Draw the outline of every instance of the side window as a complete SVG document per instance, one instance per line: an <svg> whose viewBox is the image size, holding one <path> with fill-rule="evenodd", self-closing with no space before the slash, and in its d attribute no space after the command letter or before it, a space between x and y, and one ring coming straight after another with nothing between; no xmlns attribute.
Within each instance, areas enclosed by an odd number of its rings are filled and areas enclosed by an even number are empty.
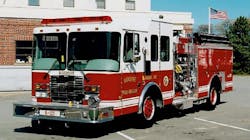
<svg viewBox="0 0 250 140"><path fill-rule="evenodd" d="M105 0L96 0L97 9L105 9L106 7L106 5Z"/></svg>
<svg viewBox="0 0 250 140"><path fill-rule="evenodd" d="M40 5L39 0L28 0L28 5L31 6L39 6Z"/></svg>
<svg viewBox="0 0 250 140"><path fill-rule="evenodd" d="M16 63L31 63L32 61L32 41L23 40L19 40L17 41L16 42Z"/></svg>
<svg viewBox="0 0 250 140"><path fill-rule="evenodd" d="M134 38L133 36L134 41L132 42L134 42L133 47L134 45L134 55L139 55L140 51L140 45L139 38L139 34L134 34Z"/></svg>
<svg viewBox="0 0 250 140"><path fill-rule="evenodd" d="M125 7L126 10L135 10L136 9L135 4L135 0L126 0Z"/></svg>
<svg viewBox="0 0 250 140"><path fill-rule="evenodd" d="M152 35L151 38L151 61L158 61L158 36L156 35Z"/></svg>
<svg viewBox="0 0 250 140"><path fill-rule="evenodd" d="M160 49L160 60L163 61L169 61L170 49L170 40L168 36L161 36L160 41L160 46L161 44Z"/></svg>
<svg viewBox="0 0 250 140"><path fill-rule="evenodd" d="M140 51L140 45L139 38L139 34L135 33L127 33L125 34L124 43L124 62L132 62L132 60L135 55L139 55Z"/></svg>
<svg viewBox="0 0 250 140"><path fill-rule="evenodd" d="M63 6L66 7L74 7L74 0L64 0L63 2Z"/></svg>

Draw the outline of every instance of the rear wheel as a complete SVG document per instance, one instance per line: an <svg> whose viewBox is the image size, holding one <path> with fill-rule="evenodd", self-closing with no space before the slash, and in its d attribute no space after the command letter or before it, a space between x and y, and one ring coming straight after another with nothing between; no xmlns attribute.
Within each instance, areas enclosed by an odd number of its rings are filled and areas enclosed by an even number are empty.
<svg viewBox="0 0 250 140"><path fill-rule="evenodd" d="M208 109L215 109L216 106L219 101L220 97L219 92L214 86L210 89L209 96L209 98L207 100L207 105Z"/></svg>

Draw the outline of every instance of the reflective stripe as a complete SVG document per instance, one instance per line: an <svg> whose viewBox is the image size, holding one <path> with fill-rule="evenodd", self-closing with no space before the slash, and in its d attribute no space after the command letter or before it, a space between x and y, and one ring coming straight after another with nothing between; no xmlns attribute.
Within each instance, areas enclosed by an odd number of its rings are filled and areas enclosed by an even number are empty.
<svg viewBox="0 0 250 140"><path fill-rule="evenodd" d="M204 86L199 86L199 93L206 92L210 91L209 90L209 86L207 85L202 85Z"/></svg>
<svg viewBox="0 0 250 140"><path fill-rule="evenodd" d="M100 106L111 106L115 108L116 109L126 108L127 107L138 106L139 100L139 96L136 97L128 98L120 100L103 100L100 102ZM173 91L165 91L167 92L162 92L163 101L164 100L170 99L172 98L174 94Z"/></svg>
<svg viewBox="0 0 250 140"><path fill-rule="evenodd" d="M182 72L182 67L181 66L177 64L175 67L175 72L178 73L182 73L183 71Z"/></svg>
<svg viewBox="0 0 250 140"><path fill-rule="evenodd" d="M173 90L171 91L162 92L162 96L163 100L169 99L173 97L174 95L173 91L174 92Z"/></svg>
<svg viewBox="0 0 250 140"><path fill-rule="evenodd" d="M111 106L115 108L116 109L125 108L131 106L137 106L139 102L139 96L131 98L130 98L119 100L102 100L100 103L101 106Z"/></svg>
<svg viewBox="0 0 250 140"><path fill-rule="evenodd" d="M233 85L233 81L229 81L225 83L225 87L232 87Z"/></svg>

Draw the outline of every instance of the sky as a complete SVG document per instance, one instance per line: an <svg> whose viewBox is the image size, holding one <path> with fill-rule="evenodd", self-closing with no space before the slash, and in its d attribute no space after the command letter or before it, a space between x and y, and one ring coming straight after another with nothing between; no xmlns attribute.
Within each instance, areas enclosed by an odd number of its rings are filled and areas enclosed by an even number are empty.
<svg viewBox="0 0 250 140"><path fill-rule="evenodd" d="M151 0L151 10L156 11L168 11L187 12L191 12L194 19L195 24L193 25L198 26L202 24L208 24L208 7L215 8L213 9L219 10L226 11L229 18L230 19L235 19L240 16L244 16L248 18L250 17L250 0ZM212 20L211 23L216 23L221 21L216 20Z"/></svg>

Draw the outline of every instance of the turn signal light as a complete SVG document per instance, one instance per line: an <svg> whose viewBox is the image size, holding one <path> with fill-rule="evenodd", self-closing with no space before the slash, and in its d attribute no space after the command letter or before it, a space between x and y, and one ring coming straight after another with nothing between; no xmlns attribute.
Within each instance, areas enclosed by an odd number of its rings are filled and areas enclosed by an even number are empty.
<svg viewBox="0 0 250 140"><path fill-rule="evenodd" d="M48 84L42 84L40 83L35 85L36 90L48 90L49 87Z"/></svg>
<svg viewBox="0 0 250 140"><path fill-rule="evenodd" d="M97 93L99 92L99 86L89 85L85 85L84 88L85 93L86 92L90 92Z"/></svg>

